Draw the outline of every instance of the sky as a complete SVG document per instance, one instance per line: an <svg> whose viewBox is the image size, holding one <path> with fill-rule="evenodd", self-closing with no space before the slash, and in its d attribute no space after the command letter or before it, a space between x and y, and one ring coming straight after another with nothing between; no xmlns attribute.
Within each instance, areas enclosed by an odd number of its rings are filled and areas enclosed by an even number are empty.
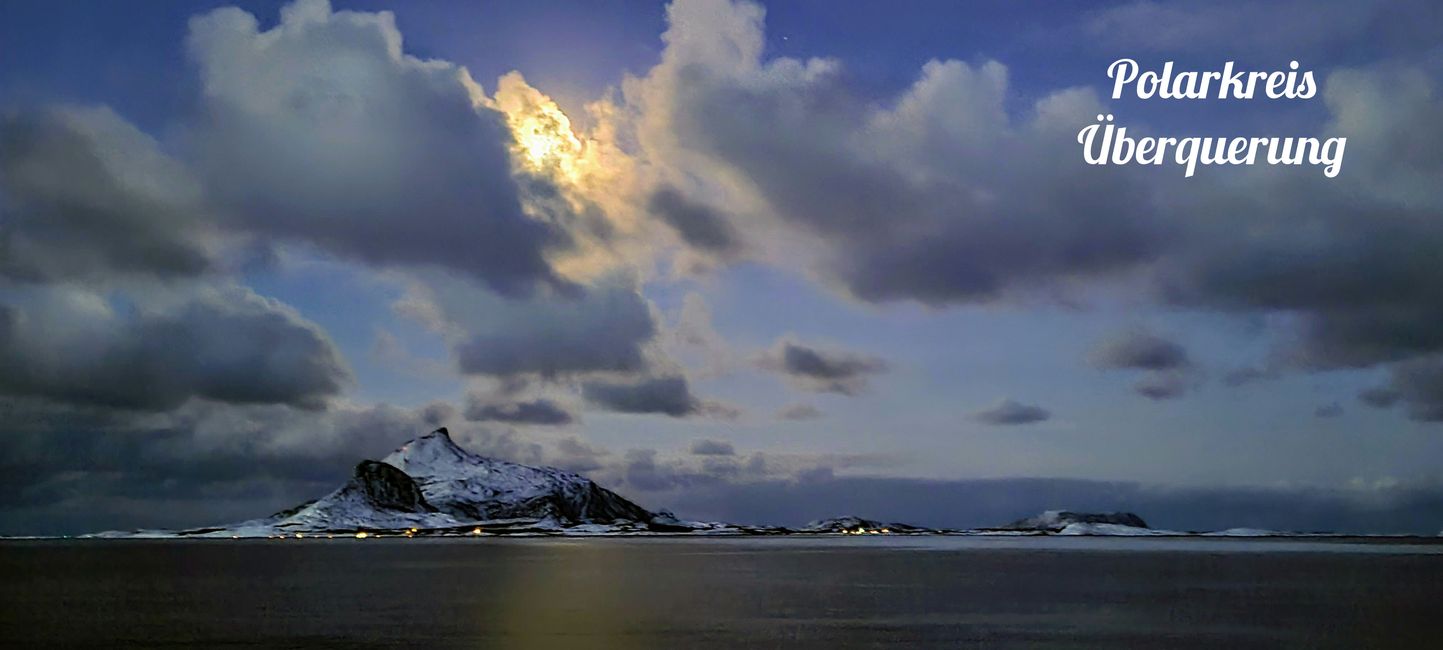
<svg viewBox="0 0 1443 650"><path fill-rule="evenodd" d="M1011 3L676 2L5 2L0 13L0 534L68 534L108 528L192 526L261 516L330 491L353 467L439 425L478 453L579 471L644 505L688 517L789 525L843 513L948 527L998 524L1049 508L1135 510L1156 526L1433 533L1443 529L1443 220L1442 9L1432 2ZM1186 179L1177 166L1087 166L1076 135L1105 112L1135 135L1348 138L1336 178L1313 166L1211 166ZM1313 99L1114 99L1106 68L1119 57L1180 70L1287 70L1290 60L1317 75Z"/></svg>

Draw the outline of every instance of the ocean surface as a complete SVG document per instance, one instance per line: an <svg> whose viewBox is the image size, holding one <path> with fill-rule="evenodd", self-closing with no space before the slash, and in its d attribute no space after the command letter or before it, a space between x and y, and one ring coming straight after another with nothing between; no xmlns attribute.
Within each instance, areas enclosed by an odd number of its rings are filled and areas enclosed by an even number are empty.
<svg viewBox="0 0 1443 650"><path fill-rule="evenodd" d="M104 541L0 541L0 645L6 647L585 648L840 648L863 647L1028 648L1443 648L1443 544L1280 540L891 537L879 538L607 539L459 539Z"/></svg>

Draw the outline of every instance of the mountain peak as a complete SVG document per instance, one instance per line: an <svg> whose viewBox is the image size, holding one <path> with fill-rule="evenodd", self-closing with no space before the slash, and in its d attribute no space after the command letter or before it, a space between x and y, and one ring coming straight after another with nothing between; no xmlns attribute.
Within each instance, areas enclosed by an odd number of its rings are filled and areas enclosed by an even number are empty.
<svg viewBox="0 0 1443 650"><path fill-rule="evenodd" d="M444 427L413 439L391 453L382 462L397 468L414 476L418 473L435 467L463 463L471 459L472 455L457 445L451 438L448 430Z"/></svg>
<svg viewBox="0 0 1443 650"><path fill-rule="evenodd" d="M443 445L451 447L457 447L450 435L449 430L445 427L441 427L434 430L429 433L418 436L406 444L411 445L421 443Z"/></svg>

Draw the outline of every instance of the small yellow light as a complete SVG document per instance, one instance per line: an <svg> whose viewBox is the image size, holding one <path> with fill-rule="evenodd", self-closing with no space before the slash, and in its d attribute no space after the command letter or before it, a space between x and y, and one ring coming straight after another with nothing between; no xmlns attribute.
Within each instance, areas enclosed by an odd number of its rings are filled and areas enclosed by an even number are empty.
<svg viewBox="0 0 1443 650"><path fill-rule="evenodd" d="M295 534L295 538L299 539L302 538L303 538L303 534L298 532L298 533Z"/></svg>
<svg viewBox="0 0 1443 650"><path fill-rule="evenodd" d="M471 532L472 535L481 535L483 530L479 527L475 527Z"/></svg>
<svg viewBox="0 0 1443 650"><path fill-rule="evenodd" d="M355 534L355 538L360 539L364 539L369 536L367 532L363 531L360 531Z"/></svg>

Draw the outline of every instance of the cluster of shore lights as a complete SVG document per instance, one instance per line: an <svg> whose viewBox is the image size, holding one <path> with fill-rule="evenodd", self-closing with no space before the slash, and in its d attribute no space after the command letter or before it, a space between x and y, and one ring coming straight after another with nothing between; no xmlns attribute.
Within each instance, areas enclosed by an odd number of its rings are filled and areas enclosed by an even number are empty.
<svg viewBox="0 0 1443 650"><path fill-rule="evenodd" d="M357 539L364 539L375 536L380 538L380 534L373 534L363 530L355 532L354 537ZM413 537L421 531L417 528L413 527L405 531L403 535L408 538ZM482 528L476 527L468 533L474 536L478 536L483 534ZM296 537L301 537L298 533Z"/></svg>
<svg viewBox="0 0 1443 650"><path fill-rule="evenodd" d="M855 529L843 529L841 534L854 535L864 535L887 534L892 534L889 528L876 529L867 529L859 527Z"/></svg>

